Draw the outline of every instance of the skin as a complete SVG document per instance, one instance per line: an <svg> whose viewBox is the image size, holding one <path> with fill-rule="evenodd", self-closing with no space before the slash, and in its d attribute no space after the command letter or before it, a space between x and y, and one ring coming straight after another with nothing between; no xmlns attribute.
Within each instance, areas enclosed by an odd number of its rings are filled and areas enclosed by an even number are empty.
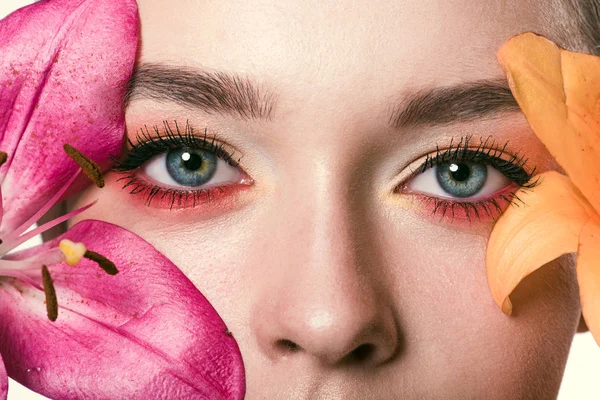
<svg viewBox="0 0 600 400"><path fill-rule="evenodd" d="M98 198L98 203L78 219L96 218L115 223L141 235L180 267L217 310L239 343L246 369L248 399L459 399L556 398L571 341L581 314L571 261L565 257L539 270L520 284L512 298L516 312L507 318L493 302L485 278L485 246L494 221L451 221L437 217L412 193L394 193L394 187L410 176L409 165L466 134L493 138L502 144L510 140L510 150L526 155L528 166L543 171L557 167L519 112L443 126L406 128L398 132L387 127L388 107L411 91L475 80L504 78L494 55L505 39L527 30L552 36L534 2L428 1L256 1L251 3L231 1L139 0L142 28L141 62L154 62L244 74L276 93L277 102L270 121L249 121L140 97L127 106L127 131L132 140L141 125L161 125L163 120L189 121L200 129L218 129L219 138L242 155L240 165L255 184L209 205L177 210L144 205L144 198L122 189L119 173L107 173L105 189L90 188L69 204L71 209ZM355 356L369 346L366 357Z"/></svg>

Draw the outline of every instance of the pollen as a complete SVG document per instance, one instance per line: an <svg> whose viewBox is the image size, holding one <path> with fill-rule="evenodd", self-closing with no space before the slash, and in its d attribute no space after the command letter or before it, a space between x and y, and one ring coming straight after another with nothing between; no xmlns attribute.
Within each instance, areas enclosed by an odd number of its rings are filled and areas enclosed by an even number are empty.
<svg viewBox="0 0 600 400"><path fill-rule="evenodd" d="M105 257L98 253L89 250L85 252L84 257L88 259L97 263L107 274L111 275L115 275L119 272L114 263Z"/></svg>
<svg viewBox="0 0 600 400"><path fill-rule="evenodd" d="M64 144L63 148L66 153L78 164L83 171L93 183L100 188L104 187L104 180L102 176L102 172L99 166L94 162L78 150L72 146L68 144Z"/></svg>
<svg viewBox="0 0 600 400"><path fill-rule="evenodd" d="M67 239L60 240L59 247L65 257L65 262L70 266L74 266L78 264L84 256L86 254L87 250L83 243L75 243Z"/></svg>
<svg viewBox="0 0 600 400"><path fill-rule="evenodd" d="M53 281L47 268L45 264L42 267L42 277L43 287L46 299L47 315L49 320L56 321L58 314L58 305L56 293Z"/></svg>

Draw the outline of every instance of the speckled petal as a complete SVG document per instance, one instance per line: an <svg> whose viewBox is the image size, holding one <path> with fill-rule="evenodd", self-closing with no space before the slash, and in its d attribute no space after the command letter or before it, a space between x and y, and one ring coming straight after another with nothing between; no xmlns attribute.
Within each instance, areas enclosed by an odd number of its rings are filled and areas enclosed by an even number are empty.
<svg viewBox="0 0 600 400"><path fill-rule="evenodd" d="M506 75L513 94L533 130L563 168L574 183L596 210L600 214L600 57L563 50L547 39L529 32L512 38L498 51L498 59Z"/></svg>
<svg viewBox="0 0 600 400"><path fill-rule="evenodd" d="M47 320L43 293L24 284L3 284L0 295L0 352L4 355L9 375L26 386L50 398L83 399L243 399L245 390L244 368L237 344L216 311L180 270L150 245L134 234L113 225L97 221L82 221L63 236L75 242L83 242L90 249L110 258L120 271L116 276L107 275L93 262L84 259L78 266L56 265L50 269L56 290L59 307L58 319L54 322ZM13 258L22 258L56 245L59 238L37 248L18 253Z"/></svg>
<svg viewBox="0 0 600 400"><path fill-rule="evenodd" d="M63 151L63 143L69 143L103 166L119 151L124 133L123 101L126 83L132 72L138 41L139 21L136 2L131 0L47 0L38 2L17 11L0 21L0 130L0 149L8 154L8 160L0 169L0 179L3 189L4 216L0 230L0 235L9 231L30 216L79 168Z"/></svg>

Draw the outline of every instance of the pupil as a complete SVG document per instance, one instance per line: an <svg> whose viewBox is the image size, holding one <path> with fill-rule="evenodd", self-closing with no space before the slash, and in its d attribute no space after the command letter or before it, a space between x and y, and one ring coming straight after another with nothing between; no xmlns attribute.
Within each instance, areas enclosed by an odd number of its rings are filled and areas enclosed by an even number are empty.
<svg viewBox="0 0 600 400"><path fill-rule="evenodd" d="M186 169L191 171L195 171L201 168L202 164L203 161L201 156L195 153L190 153L186 152L181 155L181 158L183 162L183 165Z"/></svg>
<svg viewBox="0 0 600 400"><path fill-rule="evenodd" d="M457 181L461 182L465 181L470 177L471 173L471 171L469 167L465 164L451 164L449 168L450 169L452 178Z"/></svg>

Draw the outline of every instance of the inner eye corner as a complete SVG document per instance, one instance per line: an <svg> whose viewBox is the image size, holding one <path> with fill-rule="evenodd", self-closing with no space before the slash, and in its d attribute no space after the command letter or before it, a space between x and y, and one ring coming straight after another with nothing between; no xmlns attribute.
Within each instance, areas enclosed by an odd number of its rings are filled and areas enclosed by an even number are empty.
<svg viewBox="0 0 600 400"><path fill-rule="evenodd" d="M419 170L414 170L409 167L410 171L407 175L395 180L392 189L392 193L397 194L411 194L404 191L408 185L415 177L419 175Z"/></svg>

